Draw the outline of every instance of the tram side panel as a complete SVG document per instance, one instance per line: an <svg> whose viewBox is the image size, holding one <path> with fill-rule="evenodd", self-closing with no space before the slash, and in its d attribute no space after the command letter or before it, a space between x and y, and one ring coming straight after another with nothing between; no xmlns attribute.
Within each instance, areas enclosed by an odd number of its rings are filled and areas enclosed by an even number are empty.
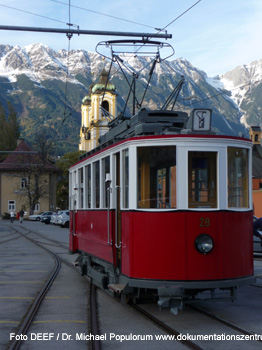
<svg viewBox="0 0 262 350"><path fill-rule="evenodd" d="M167 212L157 212L135 211L133 212L122 212L122 239L123 243L122 247L122 273L132 278L174 280L175 279L184 279L186 270L186 237L184 233L186 222L186 216L184 212L173 213Z"/></svg>
<svg viewBox="0 0 262 350"><path fill-rule="evenodd" d="M108 262L113 264L115 260L113 255L112 242L113 235L112 235L114 224L114 217L113 212L110 212L110 228L109 232L110 236L108 238L108 211L86 210L79 210L76 212L71 212L71 224L70 241L74 242L70 248L71 252L81 251L97 257ZM72 224L75 219L75 231ZM72 216L75 215L75 218Z"/></svg>
<svg viewBox="0 0 262 350"><path fill-rule="evenodd" d="M187 238L188 242L187 247L187 279L192 280L197 279L201 280L218 279L228 279L249 276L253 274L252 249L252 226L249 224L252 223L252 212L230 211L222 211L218 212L189 212L187 222ZM205 255L198 252L195 248L194 243L197 236L203 234L207 234L211 236L214 243L214 247L212 251Z"/></svg>
<svg viewBox="0 0 262 350"><path fill-rule="evenodd" d="M223 253L223 257L222 261L224 274L223 278L239 277L244 276L250 276L254 274L253 265L253 218L253 212L251 211L242 212L238 211L234 212L229 211L227 212L221 213L221 220L223 237L221 249Z"/></svg>
<svg viewBox="0 0 262 350"><path fill-rule="evenodd" d="M122 274L134 278L161 280L182 280L186 281L201 280L221 280L249 276L253 274L252 251L252 233L250 225L252 212L172 212L135 212L122 212ZM202 234L209 234L214 242L214 249L209 254L200 254L195 247L195 239Z"/></svg>

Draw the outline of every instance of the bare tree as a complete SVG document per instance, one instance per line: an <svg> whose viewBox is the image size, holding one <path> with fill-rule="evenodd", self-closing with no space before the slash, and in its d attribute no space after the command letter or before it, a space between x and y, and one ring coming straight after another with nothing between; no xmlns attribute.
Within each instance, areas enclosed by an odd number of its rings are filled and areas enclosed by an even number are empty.
<svg viewBox="0 0 262 350"><path fill-rule="evenodd" d="M14 190L17 195L21 196L21 203L24 203L25 207L29 208L30 214L32 214L41 198L41 202L47 201L49 209L55 209L56 189L56 179L57 169L51 158L51 154L53 149L52 141L46 137L46 133L42 132L35 135L34 146L34 150L23 141L17 147L16 152L8 156L3 162L8 166L9 173L7 177L11 178L18 177L19 181L14 181L15 186Z"/></svg>

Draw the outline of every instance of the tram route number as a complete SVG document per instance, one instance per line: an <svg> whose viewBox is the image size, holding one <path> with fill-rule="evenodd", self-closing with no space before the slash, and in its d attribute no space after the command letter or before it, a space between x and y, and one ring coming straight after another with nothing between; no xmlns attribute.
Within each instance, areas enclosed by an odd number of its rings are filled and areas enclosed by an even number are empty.
<svg viewBox="0 0 262 350"><path fill-rule="evenodd" d="M198 220L200 220L200 227L209 227L210 225L210 219L209 217L203 218L205 217L202 217Z"/></svg>

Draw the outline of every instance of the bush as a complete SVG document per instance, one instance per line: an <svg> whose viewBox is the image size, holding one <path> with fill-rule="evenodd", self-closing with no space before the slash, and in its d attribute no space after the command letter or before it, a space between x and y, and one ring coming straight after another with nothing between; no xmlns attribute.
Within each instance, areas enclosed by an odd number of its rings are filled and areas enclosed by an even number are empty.
<svg viewBox="0 0 262 350"><path fill-rule="evenodd" d="M10 213L5 213L2 215L2 219L7 220L11 219L10 218Z"/></svg>

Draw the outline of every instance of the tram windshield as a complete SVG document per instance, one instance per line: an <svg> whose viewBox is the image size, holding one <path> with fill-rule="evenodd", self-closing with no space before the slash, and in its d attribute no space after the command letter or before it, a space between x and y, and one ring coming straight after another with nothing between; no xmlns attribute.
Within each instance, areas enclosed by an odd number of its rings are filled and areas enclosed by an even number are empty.
<svg viewBox="0 0 262 350"><path fill-rule="evenodd" d="M248 208L249 204L249 200L248 175L248 150L246 149L229 147L228 150L228 207L233 208Z"/></svg>
<svg viewBox="0 0 262 350"><path fill-rule="evenodd" d="M172 146L168 146L164 147L138 147L137 153L138 165L137 170L138 168L138 208L157 208L161 209L176 208L176 147Z"/></svg>

